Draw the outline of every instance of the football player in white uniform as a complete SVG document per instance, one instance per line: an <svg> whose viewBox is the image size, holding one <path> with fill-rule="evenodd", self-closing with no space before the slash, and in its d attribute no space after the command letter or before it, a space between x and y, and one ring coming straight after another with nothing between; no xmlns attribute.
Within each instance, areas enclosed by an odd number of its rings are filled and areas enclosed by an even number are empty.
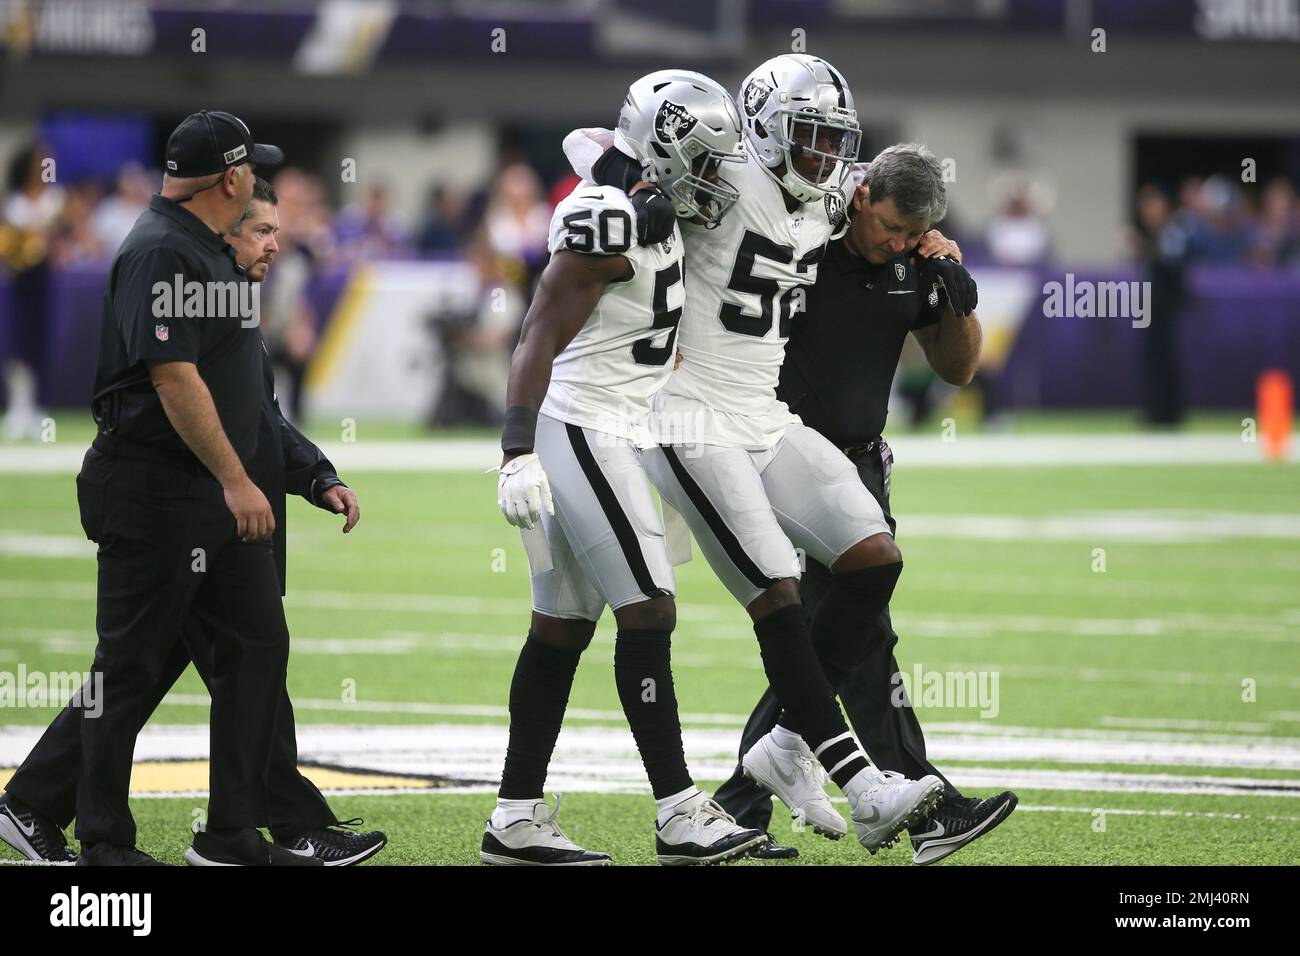
<svg viewBox="0 0 1300 956"><path fill-rule="evenodd" d="M879 505L860 482L849 460L774 396L790 322L796 320L827 241L845 229L845 184L860 136L851 92L835 67L815 56L788 54L764 62L743 83L740 98L749 161L733 178L741 196L725 222L710 232L683 226L691 285L678 341L681 363L654 402L661 447L646 457L646 469L666 501L684 516L716 574L751 614L770 685L785 709L781 723L743 756L744 772L775 793L812 829L836 840L848 830L822 789L822 769L847 796L858 839L871 853L896 841L902 830L923 817L943 795L942 780L931 775L916 781L872 768L847 727L813 649L850 664L865 651L864 636L887 604L903 564ZM797 547L833 570L834 585L814 616L811 639L799 604ZM565 147L579 174L609 140L597 130L570 133ZM618 167L607 151L598 162L604 176Z"/></svg>
<svg viewBox="0 0 1300 956"><path fill-rule="evenodd" d="M634 208L623 189L583 182L554 210L549 245L552 256L527 315L511 366L498 503L507 520L523 529L532 567L533 620L510 687L510 737L498 802L482 837L481 860L492 864L604 865L610 857L578 847L561 832L543 798L544 783L578 662L606 605L617 619L614 681L658 804L656 847L661 864L715 863L743 855L767 842L763 831L742 828L694 784L686 766L670 663L670 635L675 625L674 580L664 530L641 462L654 443L647 425L651 400L672 370L684 301L683 244L675 223L669 239L652 245L636 244ZM659 71L633 83L619 117L619 136L682 219L715 227L737 198L723 171L744 164L739 114L727 91L705 76L684 71ZM539 523L546 542L530 539Z"/></svg>

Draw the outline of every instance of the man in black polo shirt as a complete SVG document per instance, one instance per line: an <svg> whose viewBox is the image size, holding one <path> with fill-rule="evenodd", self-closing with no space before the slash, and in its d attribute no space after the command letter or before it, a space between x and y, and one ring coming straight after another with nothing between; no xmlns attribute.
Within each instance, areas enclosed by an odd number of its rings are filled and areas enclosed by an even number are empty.
<svg viewBox="0 0 1300 956"><path fill-rule="evenodd" d="M70 853L62 831L75 816L77 778L81 752L80 711L70 704L57 716L0 794L0 838L31 860L67 863L76 856ZM383 832L358 832L339 822L319 790L298 770L295 719L286 688L280 696L272 755L267 768L271 836L277 843L302 855L314 855L327 865L352 865L374 856L387 842ZM285 495L295 493L323 510L344 515L343 533L351 532L360 515L356 494L343 483L329 459L282 415L276 398L269 356L263 354L264 398L256 466L250 475L271 501L275 522L273 544L281 593L286 584ZM251 203L228 237L248 282L263 282L278 249L277 198L269 183L257 177ZM158 682L141 708L143 719L147 719L192 661L205 684L210 682L214 640L208 629L217 623L192 611L161 670Z"/></svg>
<svg viewBox="0 0 1300 956"><path fill-rule="evenodd" d="M225 235L237 225L253 194L255 164L276 165L283 159L278 148L255 143L245 123L227 113L202 111L184 120L168 139L163 187L125 239L112 264L105 300L93 407L99 431L76 482L83 529L98 545L97 649L91 679L102 679L102 714L83 714L75 826L84 865L147 865L157 862L135 848L136 828L127 802L133 752L145 707L182 625L193 614L205 619L212 642L210 794L207 823L186 855L227 864L321 864L268 843L256 828L268 815L265 775L287 662L288 638L271 540L276 522L268 499L252 480L264 410L264 351L247 288Z"/></svg>
<svg viewBox="0 0 1300 956"><path fill-rule="evenodd" d="M854 462L864 484L880 503L892 531L896 525L889 509L891 452L882 438L890 391L906 336L913 334L939 377L954 385L967 385L976 371L981 343L974 282L961 264L957 246L929 227L946 212L946 194L939 162L925 147L908 144L887 148L864 170L850 207L851 225L845 237L829 244L802 314L792 324L777 394L807 425L823 433ZM871 632L863 636L868 649L860 661L835 661L832 648L817 647L824 672L838 692L855 731L872 762L881 769L914 778L941 773L927 761L923 733L900 683L893 648L897 641L887 608ZM966 799L945 779L945 797L932 816L911 831L915 863L940 860L1000 823L1017 804L1010 791L986 800ZM771 795L746 778L739 767L715 797L742 825L766 829L771 816ZM769 688L746 725L740 749L742 755L776 725L782 708ZM810 618L831 585L831 571L809 558L800 584L806 613ZM771 855L791 855L789 848L777 848Z"/></svg>

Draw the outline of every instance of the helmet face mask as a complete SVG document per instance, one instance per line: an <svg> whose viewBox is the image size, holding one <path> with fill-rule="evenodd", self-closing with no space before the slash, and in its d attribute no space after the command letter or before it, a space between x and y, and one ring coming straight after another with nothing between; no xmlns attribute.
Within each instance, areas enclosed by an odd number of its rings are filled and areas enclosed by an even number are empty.
<svg viewBox="0 0 1300 956"><path fill-rule="evenodd" d="M824 60L805 54L783 54L760 65L743 83L740 99L745 117L745 133L750 145L762 164L790 195L800 202L812 202L840 189L857 157L861 134L852 95L840 75Z"/></svg>
<svg viewBox="0 0 1300 956"><path fill-rule="evenodd" d="M797 176L813 189L824 190L839 166L839 177L829 186L838 187L847 174L849 165L857 159L861 133L853 116L837 116L838 107L825 114L806 110L782 110L778 112L779 121L777 143L786 155L787 172Z"/></svg>
<svg viewBox="0 0 1300 956"><path fill-rule="evenodd" d="M717 226L730 208L739 198L739 191L721 176L724 163L745 163L745 156L717 151L694 141L678 149L678 155L687 172L675 178L665 191L673 202L679 216L711 229Z"/></svg>
<svg viewBox="0 0 1300 956"><path fill-rule="evenodd" d="M615 134L615 142L622 151L641 162L644 178L657 184L673 204L678 217L713 229L739 197L739 192L720 175L724 163L745 163L741 118L728 92L716 82L700 74L676 69L649 74L631 85Z"/></svg>

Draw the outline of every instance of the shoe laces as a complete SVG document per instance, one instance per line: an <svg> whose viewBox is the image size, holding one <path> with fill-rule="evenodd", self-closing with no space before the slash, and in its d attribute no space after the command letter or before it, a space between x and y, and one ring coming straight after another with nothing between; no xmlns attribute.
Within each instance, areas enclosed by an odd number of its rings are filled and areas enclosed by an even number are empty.
<svg viewBox="0 0 1300 956"><path fill-rule="evenodd" d="M690 813L688 818L693 826L708 826L717 819L721 819L736 826L736 821L734 817L725 811L725 809L712 798L707 798L699 803Z"/></svg>
<svg viewBox="0 0 1300 956"><path fill-rule="evenodd" d="M881 771L873 767L869 767L874 773L872 781L865 789L864 793L873 800L878 797L890 786L906 779L903 774L893 771Z"/></svg>
<svg viewBox="0 0 1300 956"><path fill-rule="evenodd" d="M796 758L805 775L811 778L817 786L824 789L828 775L819 760L806 748L801 749Z"/></svg>
<svg viewBox="0 0 1300 956"><path fill-rule="evenodd" d="M554 793L555 806L544 820L534 822L534 826L549 831L551 835L568 843L572 843L555 822L560 810L562 795L558 793Z"/></svg>

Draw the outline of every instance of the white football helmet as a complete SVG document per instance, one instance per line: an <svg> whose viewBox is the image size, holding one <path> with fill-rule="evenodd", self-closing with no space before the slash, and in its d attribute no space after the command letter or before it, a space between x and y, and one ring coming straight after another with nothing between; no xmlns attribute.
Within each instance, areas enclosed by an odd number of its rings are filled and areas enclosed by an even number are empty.
<svg viewBox="0 0 1300 956"><path fill-rule="evenodd" d="M825 60L806 54L782 54L763 63L744 80L739 101L745 125L745 136L763 164L790 194L800 202L813 202L840 188L857 154L861 135L851 92L840 74ZM809 158L818 160L817 172L809 177L800 173L795 160ZM774 170L784 164L784 172L777 176Z"/></svg>
<svg viewBox="0 0 1300 956"><path fill-rule="evenodd" d="M739 197L739 192L720 175L723 163L745 162L740 115L729 93L718 83L701 74L683 70L664 70L645 75L630 86L615 133L615 145L641 163L644 179L656 183L673 204L678 216L714 228Z"/></svg>

